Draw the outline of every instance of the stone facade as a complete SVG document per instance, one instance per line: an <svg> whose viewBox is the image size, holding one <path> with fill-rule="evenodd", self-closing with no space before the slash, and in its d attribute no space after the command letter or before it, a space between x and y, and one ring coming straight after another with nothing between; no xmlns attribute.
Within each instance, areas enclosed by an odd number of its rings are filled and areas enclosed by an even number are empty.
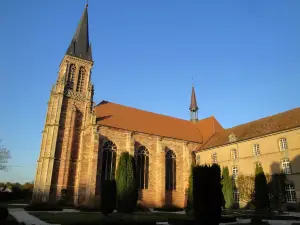
<svg viewBox="0 0 300 225"><path fill-rule="evenodd" d="M108 139L117 145L117 166L119 158L121 152L127 151L134 156L135 146L143 146L147 148L149 152L149 180L148 189L140 190L139 196L141 200L145 202L148 206L159 207L166 205L174 205L179 207L183 207L185 203L185 193L188 183L189 170L190 168L192 157L192 151L196 149L199 144L195 143L189 143L185 141L167 138L123 130L101 126L99 127L100 141L103 145ZM166 194L165 187L165 158L167 149L173 150L176 155L176 190ZM96 190L100 190L100 186L98 186ZM100 146L99 152L101 152L101 148ZM100 168L100 175L101 173L101 166Z"/></svg>
<svg viewBox="0 0 300 225"><path fill-rule="evenodd" d="M77 173L80 160L80 148L83 131L87 127L91 127L92 121L92 109L93 87L90 81L90 73L92 66L91 62L83 60L70 56L66 55L61 63L56 84L52 88L49 102L44 130L43 131L41 149L37 167L37 173L35 181L34 200L42 198L46 200L55 200L56 196L60 195L62 189L68 189L68 193L76 193L76 187Z"/></svg>
<svg viewBox="0 0 300 225"><path fill-rule="evenodd" d="M239 174L254 174L255 167L256 163L260 163L263 168L264 172L271 175L275 173L279 173L283 170L282 163L282 159L287 159L290 163L291 173L287 175L287 180L293 184L296 192L297 202L300 202L300 128L296 128L294 129L286 130L242 141L238 141L213 148L202 150L196 153L196 158L198 155L198 164L212 164L212 153L217 153L217 162L222 167L227 165L232 176L232 168L236 165ZM283 151L280 148L279 140L284 137L287 142L287 149ZM259 144L259 154L255 155L253 151L254 144ZM237 154L237 158L233 159L231 152L234 148Z"/></svg>

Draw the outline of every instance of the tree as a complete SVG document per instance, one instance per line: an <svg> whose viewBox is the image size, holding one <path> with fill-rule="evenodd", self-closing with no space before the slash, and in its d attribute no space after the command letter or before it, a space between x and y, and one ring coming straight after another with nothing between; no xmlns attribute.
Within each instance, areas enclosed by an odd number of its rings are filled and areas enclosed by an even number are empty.
<svg viewBox="0 0 300 225"><path fill-rule="evenodd" d="M192 164L191 167L189 179L189 181L187 193L187 204L185 210L187 214L192 213L191 211L193 210L193 172L194 164Z"/></svg>
<svg viewBox="0 0 300 225"><path fill-rule="evenodd" d="M286 198L285 194L286 176L284 173L276 173L270 176L266 176L268 182L269 188L269 192L272 197L273 202L275 203L275 207L277 210L281 210L281 203L285 202ZM270 181L268 181L268 177L271 177Z"/></svg>
<svg viewBox="0 0 300 225"><path fill-rule="evenodd" d="M102 184L101 195L101 210L102 214L106 216L114 211L116 207L116 184L115 180L104 180Z"/></svg>
<svg viewBox="0 0 300 225"><path fill-rule="evenodd" d="M127 152L122 152L119 161L116 176L117 198L117 210L118 212L127 213L132 213L135 209L138 197L138 190L136 185L135 176L136 174L134 157L132 156Z"/></svg>
<svg viewBox="0 0 300 225"><path fill-rule="evenodd" d="M2 145L1 144L1 139L0 142L0 171L3 170L5 170L7 167L8 159L10 159L10 154L9 150L8 150Z"/></svg>
<svg viewBox="0 0 300 225"><path fill-rule="evenodd" d="M233 194L233 184L231 179L229 175L229 172L228 167L223 167L222 172L222 190L225 200L225 207L226 209L230 208L233 204L234 203Z"/></svg>
<svg viewBox="0 0 300 225"><path fill-rule="evenodd" d="M241 201L248 203L251 202L253 196L254 190L254 176L252 175L245 175L240 173L237 179L237 185L239 189L239 192Z"/></svg>
<svg viewBox="0 0 300 225"><path fill-rule="evenodd" d="M267 180L262 167L261 166L257 164L255 170L255 184L254 188L255 196L254 194L256 209L259 210L269 208L269 196Z"/></svg>
<svg viewBox="0 0 300 225"><path fill-rule="evenodd" d="M216 163L211 166L206 166L208 165L194 167L193 172L193 197L194 215L199 225L210 225L215 224L213 225L219 224L221 217L221 209L223 197L221 182L221 173L220 168Z"/></svg>

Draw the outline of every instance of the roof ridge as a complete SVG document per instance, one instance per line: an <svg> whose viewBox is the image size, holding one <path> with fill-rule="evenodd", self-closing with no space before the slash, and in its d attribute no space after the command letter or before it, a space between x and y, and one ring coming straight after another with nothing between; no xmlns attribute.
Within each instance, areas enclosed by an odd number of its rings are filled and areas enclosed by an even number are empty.
<svg viewBox="0 0 300 225"><path fill-rule="evenodd" d="M253 123L258 121L261 120L269 118L280 115L280 114L284 114L294 110L300 109L300 107L297 107L295 108L281 112L268 116L259 118L248 122L237 125L229 128L226 128L223 130L228 131L232 129L234 129L238 127Z"/></svg>

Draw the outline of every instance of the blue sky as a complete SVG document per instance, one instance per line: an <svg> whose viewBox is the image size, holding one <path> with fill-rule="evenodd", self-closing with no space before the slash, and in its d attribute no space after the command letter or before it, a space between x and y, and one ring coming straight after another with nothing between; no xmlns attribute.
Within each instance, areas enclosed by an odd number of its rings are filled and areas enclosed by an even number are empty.
<svg viewBox="0 0 300 225"><path fill-rule="evenodd" d="M125 105L189 120L189 105L193 76L199 108L199 119L214 115L225 128L291 109L299 106L300 93L299 89L300 77L300 1L254 0L241 1L157 0L115 0L107 1L89 0L90 39L93 47L94 67L92 77L95 88L94 100L97 104L103 99ZM85 0L22 1L18 0L3 1L0 10L1 44L0 59L0 97L2 106L0 112L0 138L12 155L7 172L0 172L0 180L18 181L20 182L33 180L40 148L41 138L50 91L56 80L58 67L71 40L84 8Z"/></svg>

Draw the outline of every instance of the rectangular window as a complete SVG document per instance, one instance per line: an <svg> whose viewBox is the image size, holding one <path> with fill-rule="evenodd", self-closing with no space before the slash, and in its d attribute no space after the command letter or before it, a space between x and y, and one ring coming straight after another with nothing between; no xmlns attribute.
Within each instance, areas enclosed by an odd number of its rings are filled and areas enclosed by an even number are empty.
<svg viewBox="0 0 300 225"><path fill-rule="evenodd" d="M212 153L212 163L215 164L213 163L217 164L217 155L214 151L214 153Z"/></svg>
<svg viewBox="0 0 300 225"><path fill-rule="evenodd" d="M240 199L239 193L238 189L234 189L233 194L233 196L234 202L238 203Z"/></svg>
<svg viewBox="0 0 300 225"><path fill-rule="evenodd" d="M236 149L232 149L231 152L231 159L233 160L237 159L237 153Z"/></svg>
<svg viewBox="0 0 300 225"><path fill-rule="evenodd" d="M288 149L287 140L286 138L280 138L279 141L279 145L280 151L286 151Z"/></svg>
<svg viewBox="0 0 300 225"><path fill-rule="evenodd" d="M254 144L253 147L253 155L256 156L260 155L260 148L259 144Z"/></svg>
<svg viewBox="0 0 300 225"><path fill-rule="evenodd" d="M282 166L282 170L284 174L291 174L291 169L289 159L283 159L281 162Z"/></svg>
<svg viewBox="0 0 300 225"><path fill-rule="evenodd" d="M233 179L237 179L238 173L238 167L237 166L233 166L232 169L232 175Z"/></svg>
<svg viewBox="0 0 300 225"><path fill-rule="evenodd" d="M289 184L288 185L287 184L285 188L286 194L286 202L289 203L296 203L297 201L296 194L294 186L295 185Z"/></svg>

